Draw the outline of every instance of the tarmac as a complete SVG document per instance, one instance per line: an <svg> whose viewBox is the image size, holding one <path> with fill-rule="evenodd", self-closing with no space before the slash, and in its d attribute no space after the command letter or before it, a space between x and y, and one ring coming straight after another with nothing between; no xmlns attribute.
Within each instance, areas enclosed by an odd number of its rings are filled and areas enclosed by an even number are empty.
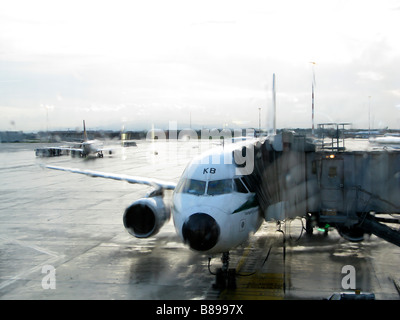
<svg viewBox="0 0 400 320"><path fill-rule="evenodd" d="M176 182L191 158L209 147L189 142L173 143L137 141L137 147L117 148L115 152L102 158L72 158L68 156L45 158L35 156L34 149L49 144L0 144L0 300L76 300L114 300L280 300L325 299L338 292L349 291L345 286L351 284L361 291L374 293L377 300L400 300L400 251L398 247L372 235L359 243L348 242L332 229L327 235L315 229L312 236L305 235L301 218L279 224L275 222L265 222L257 233L251 236L248 242L230 252L230 268L237 268L237 290L217 290L213 288L215 270L221 266L220 256L212 257L209 265L208 256L194 252L178 239L171 219L156 236L145 239L135 239L123 228L122 217L125 208L151 191L149 187L46 169L40 165L45 164L156 178ZM166 193L167 202L171 200L171 193ZM348 265L354 271L350 275Z"/></svg>

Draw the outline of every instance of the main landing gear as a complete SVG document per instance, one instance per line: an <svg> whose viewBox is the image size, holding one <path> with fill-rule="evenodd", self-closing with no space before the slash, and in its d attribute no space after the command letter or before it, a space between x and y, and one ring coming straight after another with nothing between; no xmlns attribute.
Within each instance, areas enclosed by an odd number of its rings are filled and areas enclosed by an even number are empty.
<svg viewBox="0 0 400 320"><path fill-rule="evenodd" d="M229 267L229 252L226 252L222 254L221 262L222 260L222 267L217 269L217 273L212 273L210 269L210 262L211 258L209 258L209 272L214 275L216 276L216 281L213 285L214 290L215 289L222 290L226 289L232 290L236 289L236 270L232 268L230 270Z"/></svg>

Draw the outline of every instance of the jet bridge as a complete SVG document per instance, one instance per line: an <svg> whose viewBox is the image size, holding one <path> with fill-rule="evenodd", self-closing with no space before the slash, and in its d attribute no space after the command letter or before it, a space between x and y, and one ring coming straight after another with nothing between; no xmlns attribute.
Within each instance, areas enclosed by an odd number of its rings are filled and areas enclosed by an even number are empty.
<svg viewBox="0 0 400 320"><path fill-rule="evenodd" d="M306 218L306 233L312 233L315 226L326 231L332 227L337 229L341 236L351 241L362 241L365 234L373 234L400 247L400 233L398 227L400 220L400 151L348 151L344 148L331 148L327 150L308 140L303 136L299 136L291 132L285 132L267 140L257 149L254 174L252 178L257 180L257 192L261 208L266 220L276 220L293 219L300 216Z"/></svg>

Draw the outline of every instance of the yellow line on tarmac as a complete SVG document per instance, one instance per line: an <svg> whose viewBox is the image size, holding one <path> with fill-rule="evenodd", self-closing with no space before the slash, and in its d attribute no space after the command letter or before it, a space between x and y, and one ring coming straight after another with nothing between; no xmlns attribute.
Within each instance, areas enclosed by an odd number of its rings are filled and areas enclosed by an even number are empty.
<svg viewBox="0 0 400 320"><path fill-rule="evenodd" d="M234 290L225 290L221 292L219 299L226 300L282 300L284 297L283 285L284 279L284 275L280 273L256 273L254 274L248 274L246 277L246 274L237 277L237 288Z"/></svg>
<svg viewBox="0 0 400 320"><path fill-rule="evenodd" d="M245 261L251 250L250 251L251 247L251 243L249 246L247 246L236 267L237 272L241 272L240 271Z"/></svg>

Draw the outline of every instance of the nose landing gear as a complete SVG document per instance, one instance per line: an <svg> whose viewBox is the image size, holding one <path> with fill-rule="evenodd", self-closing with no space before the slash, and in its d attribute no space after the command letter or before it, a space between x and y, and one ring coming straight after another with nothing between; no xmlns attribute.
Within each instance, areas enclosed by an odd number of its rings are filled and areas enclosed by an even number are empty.
<svg viewBox="0 0 400 320"><path fill-rule="evenodd" d="M235 290L237 286L236 285L236 270L233 268L229 269L229 252L226 252L222 254L221 262L222 260L222 267L217 269L217 273L212 273L210 269L210 262L211 258L209 258L209 272L214 275L216 276L216 281L213 285L213 288L217 290L222 290L226 289L231 290Z"/></svg>

